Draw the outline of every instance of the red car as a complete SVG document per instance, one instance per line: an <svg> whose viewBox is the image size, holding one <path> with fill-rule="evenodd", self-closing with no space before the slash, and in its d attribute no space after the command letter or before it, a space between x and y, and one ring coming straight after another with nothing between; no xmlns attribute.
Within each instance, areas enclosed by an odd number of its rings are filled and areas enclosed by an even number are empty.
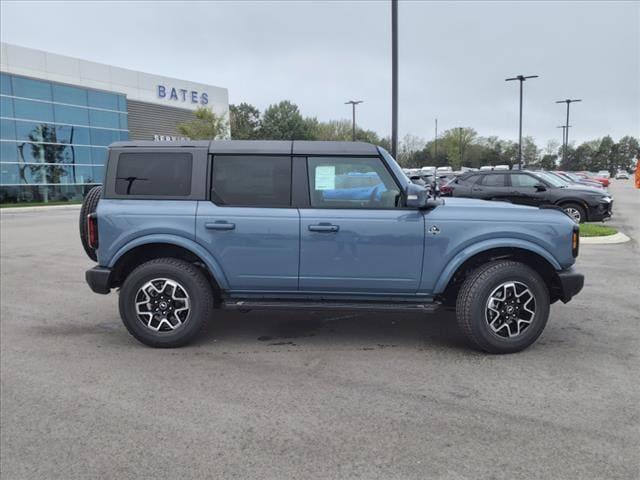
<svg viewBox="0 0 640 480"><path fill-rule="evenodd" d="M610 183L610 180L606 178L600 177L596 177L588 174L584 172L576 172L576 175L589 180L593 180L598 182L601 183L604 187L608 187Z"/></svg>

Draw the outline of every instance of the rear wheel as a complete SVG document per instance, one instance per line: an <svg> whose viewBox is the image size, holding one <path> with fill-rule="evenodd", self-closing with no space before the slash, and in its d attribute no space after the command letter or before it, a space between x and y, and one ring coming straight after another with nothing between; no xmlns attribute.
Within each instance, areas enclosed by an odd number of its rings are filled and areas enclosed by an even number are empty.
<svg viewBox="0 0 640 480"><path fill-rule="evenodd" d="M121 317L128 331L141 342L152 347L179 347L188 344L197 334L206 321L212 316L213 304L213 295L210 283L203 272L191 263L175 258L162 258L149 261L139 266L128 275L120 290L119 304Z"/></svg>
<svg viewBox="0 0 640 480"><path fill-rule="evenodd" d="M97 261L97 251L89 245L88 236L88 216L96 211L98 203L102 194L102 186L96 186L89 190L85 197L84 197L79 217L79 228L82 245L86 253L92 260Z"/></svg>
<svg viewBox="0 0 640 480"><path fill-rule="evenodd" d="M490 263L471 273L465 280L459 292L456 305L458 325L470 344L476 348L491 353L511 353L521 351L535 342L542 332L547 322L550 307L548 290L543 280L533 269L519 262L503 260Z"/></svg>
<svg viewBox="0 0 640 480"><path fill-rule="evenodd" d="M563 210L577 223L582 223L587 220L586 216L586 212L584 208L580 205L575 203L570 203L562 205Z"/></svg>

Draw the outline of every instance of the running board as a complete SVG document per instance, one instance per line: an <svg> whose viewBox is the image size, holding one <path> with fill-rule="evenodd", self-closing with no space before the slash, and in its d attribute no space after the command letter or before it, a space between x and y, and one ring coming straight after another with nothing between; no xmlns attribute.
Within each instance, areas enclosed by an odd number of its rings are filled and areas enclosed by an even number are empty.
<svg viewBox="0 0 640 480"><path fill-rule="evenodd" d="M324 301L306 302L302 301L254 300L241 300L229 299L224 301L220 305L221 308L232 310L289 310L293 309L306 310L351 310L374 311L385 311L396 312L400 311L409 312L433 312L441 305L434 303L396 302L395 303L379 302L355 302L333 301Z"/></svg>

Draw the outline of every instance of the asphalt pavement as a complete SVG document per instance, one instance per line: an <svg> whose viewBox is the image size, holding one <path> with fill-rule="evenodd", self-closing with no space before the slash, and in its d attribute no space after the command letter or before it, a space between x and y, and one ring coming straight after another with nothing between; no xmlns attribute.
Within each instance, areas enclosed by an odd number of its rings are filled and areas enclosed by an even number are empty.
<svg viewBox="0 0 640 480"><path fill-rule="evenodd" d="M628 181L613 181L614 217L610 222L633 239L621 245L584 245L576 267L587 275L584 291L569 304L553 304L549 324L538 342L525 352L506 356L486 355L467 349L450 312L437 315L287 312L218 312L197 343L183 349L157 350L144 347L127 334L118 317L117 294L94 295L84 283L84 271L93 265L81 251L75 210L0 212L0 476L4 479L84 479L105 478L372 479L639 479L640 428L639 352L640 192Z"/></svg>

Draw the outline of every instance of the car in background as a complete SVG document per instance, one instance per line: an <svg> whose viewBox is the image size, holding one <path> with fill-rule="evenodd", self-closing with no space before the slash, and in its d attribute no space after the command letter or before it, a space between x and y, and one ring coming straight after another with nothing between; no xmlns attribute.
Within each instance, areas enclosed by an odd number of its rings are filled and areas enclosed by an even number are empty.
<svg viewBox="0 0 640 480"><path fill-rule="evenodd" d="M571 183L592 187L593 188L604 189L604 187L601 183L594 180L590 180L579 176L571 172L557 171L550 172L551 173L556 175L562 178L562 179Z"/></svg>
<svg viewBox="0 0 640 480"><path fill-rule="evenodd" d="M488 171L493 170L494 167L492 166L484 165L486 166L481 166L479 170L482 171Z"/></svg>
<svg viewBox="0 0 640 480"><path fill-rule="evenodd" d="M629 175L627 171L623 170L618 170L615 176L615 179L629 179Z"/></svg>
<svg viewBox="0 0 640 480"><path fill-rule="evenodd" d="M600 170L597 174L598 177L609 179L610 177L611 176L609 171L607 170Z"/></svg>
<svg viewBox="0 0 640 480"><path fill-rule="evenodd" d="M509 165L495 165L497 166L493 167L493 170L510 170L510 169Z"/></svg>
<svg viewBox="0 0 640 480"><path fill-rule="evenodd" d="M545 172L515 171L507 171L473 172L461 175L453 182L448 185L451 189L451 197L467 197L486 200L504 201L516 204L535 206L544 206L551 205L560 207L577 223L600 221L608 218L612 215L613 198L607 193L598 189L580 185L571 184L554 175Z"/></svg>
<svg viewBox="0 0 640 480"><path fill-rule="evenodd" d="M596 181L600 183L603 187L607 187L611 184L609 178L607 178L596 176L587 172L575 172L576 175L588 180Z"/></svg>

